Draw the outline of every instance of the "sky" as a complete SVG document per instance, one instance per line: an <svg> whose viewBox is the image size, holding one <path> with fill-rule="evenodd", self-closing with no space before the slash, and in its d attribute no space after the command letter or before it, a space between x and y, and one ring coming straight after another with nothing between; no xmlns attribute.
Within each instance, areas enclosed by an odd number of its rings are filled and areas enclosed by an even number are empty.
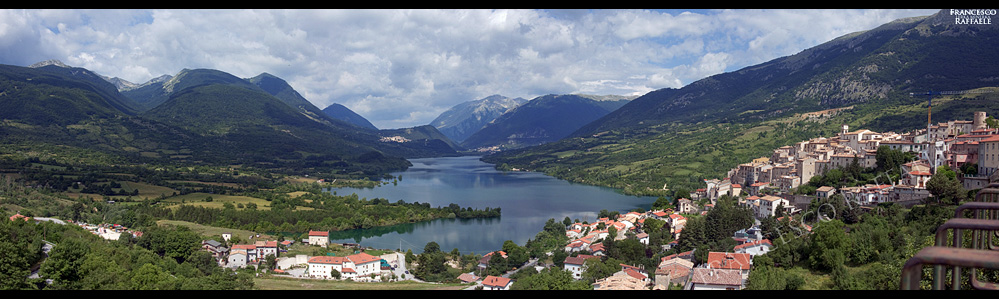
<svg viewBox="0 0 999 299"><path fill-rule="evenodd" d="M800 10L608 10L491 10L487 9L345 10L218 10L196 9L134 10L0 10L0 64L27 66L40 61L54 59L110 77L118 77L137 84L164 75L174 75L183 69L210 68L247 79L265 72L280 77L320 109L337 102L364 116L381 130L426 125L456 104L497 94L528 99L550 94L641 95L661 88L679 88L705 77L735 70L799 52L848 33L871 29L899 18L931 15L938 10Z"/></svg>

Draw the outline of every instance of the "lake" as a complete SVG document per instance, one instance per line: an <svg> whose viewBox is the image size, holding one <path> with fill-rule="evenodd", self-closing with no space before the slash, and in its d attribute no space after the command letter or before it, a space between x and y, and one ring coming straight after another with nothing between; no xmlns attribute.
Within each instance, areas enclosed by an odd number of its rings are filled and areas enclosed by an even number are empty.
<svg viewBox="0 0 999 299"><path fill-rule="evenodd" d="M448 252L456 248L463 254L473 253L482 254L501 249L503 241L510 240L521 246L543 229L545 222L552 218L560 222L565 218L593 222L600 210L627 212L636 208L648 210L656 198L624 195L613 189L572 183L535 172L504 172L495 170L494 165L483 162L476 156L411 159L413 166L405 171L392 174L402 179L396 184L387 184L374 188L342 188L332 189L339 195L357 194L361 198L383 198L393 202L398 201L428 203L434 207L443 207L452 204L479 209L500 207L502 217L487 219L445 219L377 228L332 232L330 238L333 243L355 243L376 248L411 250L417 254L422 253L424 246L431 241L438 242L442 251Z"/></svg>

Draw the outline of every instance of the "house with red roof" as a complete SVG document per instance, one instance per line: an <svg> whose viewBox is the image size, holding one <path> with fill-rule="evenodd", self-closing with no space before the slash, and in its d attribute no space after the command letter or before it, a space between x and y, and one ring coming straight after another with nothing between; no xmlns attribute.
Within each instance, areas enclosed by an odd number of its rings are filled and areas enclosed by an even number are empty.
<svg viewBox="0 0 999 299"><path fill-rule="evenodd" d="M596 243L590 245L590 249L589 249L592 255L599 256L604 256L605 254L606 247L602 244L604 243Z"/></svg>
<svg viewBox="0 0 999 299"><path fill-rule="evenodd" d="M27 221L31 220L31 217L27 217L18 213L10 217L9 218L10 221L20 220Z"/></svg>
<svg viewBox="0 0 999 299"><path fill-rule="evenodd" d="M563 263L563 269L571 273L573 278L578 280L581 279L581 274L586 271L585 264L586 260L595 260L599 261L600 257L592 255L579 255L575 257L567 257Z"/></svg>
<svg viewBox="0 0 999 299"><path fill-rule="evenodd" d="M340 273L340 278L357 280L369 277L373 274L379 274L381 270L381 258L372 256L364 252L344 257L330 256L314 256L308 260L308 274L310 277L332 279L333 269Z"/></svg>
<svg viewBox="0 0 999 299"><path fill-rule="evenodd" d="M731 269L697 268L693 268L691 278L692 290L741 290L743 287L743 279L739 270Z"/></svg>
<svg viewBox="0 0 999 299"><path fill-rule="evenodd" d="M247 253L245 249L239 249L233 248L229 253L226 258L226 266L232 268L244 268L247 264L249 255Z"/></svg>
<svg viewBox="0 0 999 299"><path fill-rule="evenodd" d="M256 245L248 244L236 244L231 247L230 251L230 255L237 252L237 250L241 251L245 256L245 264L251 264L259 260L259 256L258 251Z"/></svg>
<svg viewBox="0 0 999 299"><path fill-rule="evenodd" d="M768 187L769 187L770 183L768 182L757 182L757 183L750 184L746 190L748 194L753 195L760 195L760 191Z"/></svg>
<svg viewBox="0 0 999 299"><path fill-rule="evenodd" d="M258 259L263 260L268 255L274 255L276 258L278 255L278 241L256 241L254 245L257 247Z"/></svg>
<svg viewBox="0 0 999 299"><path fill-rule="evenodd" d="M648 276L648 272L642 267L638 267L625 264L619 264L622 268L621 272L625 275L627 275L646 283L647 285L651 281Z"/></svg>
<svg viewBox="0 0 999 299"><path fill-rule="evenodd" d="M471 273L463 273L458 276L458 279L464 283L473 283L479 280L479 277Z"/></svg>
<svg viewBox="0 0 999 299"><path fill-rule="evenodd" d="M649 244L649 236L647 233L641 232L643 233L636 234L635 237L640 243L647 245Z"/></svg>
<svg viewBox="0 0 999 299"><path fill-rule="evenodd" d="M749 242L735 246L734 251L737 253L746 253L755 256L765 254L770 251L773 247L772 243L767 239L761 239L763 240L753 241Z"/></svg>
<svg viewBox="0 0 999 299"><path fill-rule="evenodd" d="M510 278L500 277L490 275L483 279L482 284L484 290L509 290L513 282Z"/></svg>
<svg viewBox="0 0 999 299"><path fill-rule="evenodd" d="M712 252L709 253L706 263L707 268L716 269L738 270L742 273L743 279L748 278L749 272L751 268L752 264L751 260L752 256L747 253Z"/></svg>
<svg viewBox="0 0 999 299"><path fill-rule="evenodd" d="M689 276L689 275L693 268L693 262L688 259L677 257L675 256L671 258L663 258L655 272L655 283L667 289L672 284L685 285Z"/></svg>
<svg viewBox="0 0 999 299"><path fill-rule="evenodd" d="M308 236L308 241L310 245L317 245L323 247L327 247L329 243L329 231L311 231L310 229Z"/></svg>
<svg viewBox="0 0 999 299"><path fill-rule="evenodd" d="M687 221L686 217L676 213L668 215L667 222L669 224L671 229L671 233L675 233L678 230L682 229L685 225Z"/></svg>

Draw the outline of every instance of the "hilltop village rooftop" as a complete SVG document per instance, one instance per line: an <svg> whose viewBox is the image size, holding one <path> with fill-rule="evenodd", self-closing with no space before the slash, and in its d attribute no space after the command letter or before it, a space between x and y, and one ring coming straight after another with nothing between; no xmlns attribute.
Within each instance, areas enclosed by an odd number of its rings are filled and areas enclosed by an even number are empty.
<svg viewBox="0 0 999 299"><path fill-rule="evenodd" d="M983 188L988 183L988 178L999 166L999 130L986 126L986 112L975 112L972 120L953 120L906 133L881 133L863 129L851 132L846 124L837 136L829 138L821 137L774 149L770 157L760 157L730 170L727 178L705 180L706 188L699 189L691 195L693 200L708 199L713 203L721 196L726 195L740 198L740 202L753 207L759 217L774 213L765 210L774 208L766 205L782 199L789 211L808 205L806 201L789 194L791 190L809 182L813 176L820 176L833 169L846 167L855 162L866 169L876 167L876 152L879 147L886 146L890 149L914 153L918 160L902 165L900 180L894 181L886 179L876 184L838 189L828 186L819 187L813 196L827 197L838 192L849 200L865 205L874 205L885 202L916 203L930 196L925 184L940 166L948 166L952 169L957 169L969 163L977 164L978 174L964 174L960 179L965 188L970 190Z"/></svg>

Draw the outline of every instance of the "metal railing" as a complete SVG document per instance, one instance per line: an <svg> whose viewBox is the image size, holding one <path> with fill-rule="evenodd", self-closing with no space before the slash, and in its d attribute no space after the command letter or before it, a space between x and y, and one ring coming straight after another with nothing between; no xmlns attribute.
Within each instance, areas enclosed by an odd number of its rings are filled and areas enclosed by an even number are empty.
<svg viewBox="0 0 999 299"><path fill-rule="evenodd" d="M924 248L906 262L902 269L900 287L904 290L919 290L924 266L933 265L933 279L932 288L939 290L945 289L945 280L948 266L951 270L951 288L956 290L961 288L962 268L968 268L970 273L969 279L972 287L976 289L999 290L999 283L983 281L979 280L979 269L992 269L999 270L999 248L992 243L993 237L999 230L999 184L992 183L976 195L975 201L963 204L955 210L955 217L947 221L937 229L934 246ZM963 239L965 230L971 230L970 248L964 248L965 243ZM971 212L971 218L964 218L966 210ZM948 234L952 231L952 242L948 244Z"/></svg>

